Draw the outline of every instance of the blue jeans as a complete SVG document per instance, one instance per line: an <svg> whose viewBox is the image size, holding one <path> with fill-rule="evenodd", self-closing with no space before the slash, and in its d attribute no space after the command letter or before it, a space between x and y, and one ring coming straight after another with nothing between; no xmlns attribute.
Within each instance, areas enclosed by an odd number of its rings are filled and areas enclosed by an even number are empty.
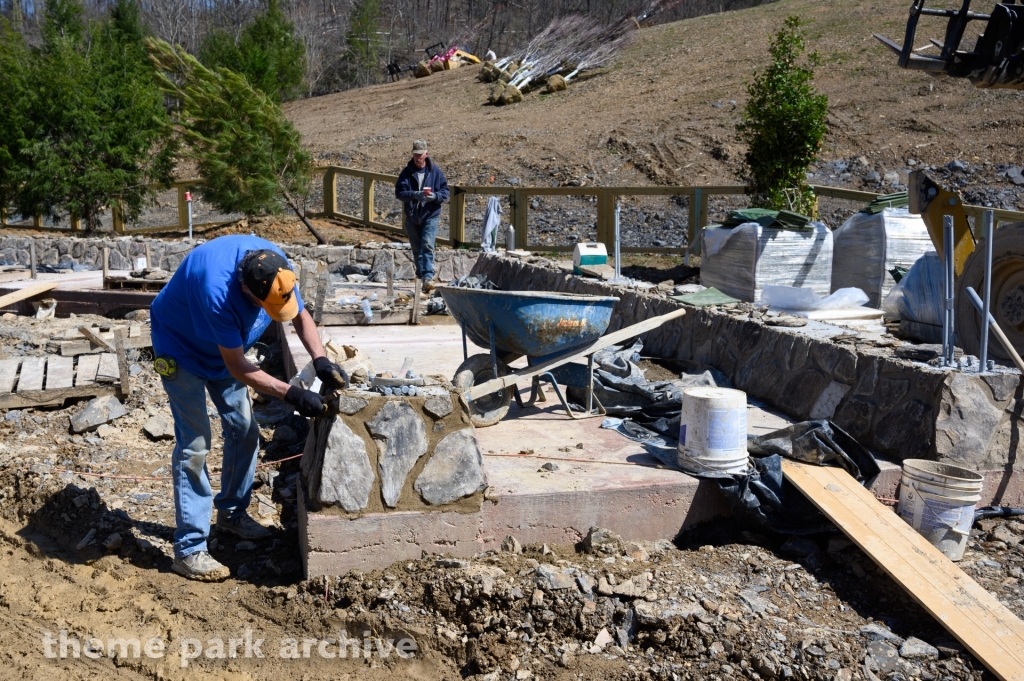
<svg viewBox="0 0 1024 681"><path fill-rule="evenodd" d="M174 492L176 528L174 536L175 557L181 558L198 551L206 551L213 506L232 517L246 512L250 502L259 445L259 429L254 417L246 386L232 377L216 380L205 380L179 367L174 379L161 378L173 415L176 442L171 463ZM211 428L206 401L207 391L220 414L224 440L220 492L214 498L206 463L211 444Z"/></svg>
<svg viewBox="0 0 1024 681"><path fill-rule="evenodd" d="M434 279L434 259L435 241L440 216L427 219L423 225L413 224L407 216L404 221L404 230L410 241L411 249L413 253L417 279Z"/></svg>

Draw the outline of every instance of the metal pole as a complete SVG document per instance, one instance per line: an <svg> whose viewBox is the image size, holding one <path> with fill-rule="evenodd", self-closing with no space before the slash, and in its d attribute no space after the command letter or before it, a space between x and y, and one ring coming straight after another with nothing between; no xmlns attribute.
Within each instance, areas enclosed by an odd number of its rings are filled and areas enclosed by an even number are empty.
<svg viewBox="0 0 1024 681"><path fill-rule="evenodd" d="M193 222L192 199L190 192L186 191L185 195L185 199L187 204L188 210L188 238L190 242L193 237Z"/></svg>
<svg viewBox="0 0 1024 681"><path fill-rule="evenodd" d="M988 371L988 351L989 331L987 322L990 316L991 276L992 272L994 224L994 211L988 210L983 213L982 220L983 236L985 247L985 263L983 293L983 306L981 324L981 344L979 358L979 374Z"/></svg>
<svg viewBox="0 0 1024 681"><path fill-rule="evenodd" d="M944 216L944 246L943 250L944 262L944 339L945 361L946 365L952 367L954 362L955 350L953 305L954 275L953 240L953 216Z"/></svg>
<svg viewBox="0 0 1024 681"><path fill-rule="evenodd" d="M620 232L620 216L621 208L620 204L616 201L614 227L614 255L615 261L614 276L617 281L621 278L621 263Z"/></svg>

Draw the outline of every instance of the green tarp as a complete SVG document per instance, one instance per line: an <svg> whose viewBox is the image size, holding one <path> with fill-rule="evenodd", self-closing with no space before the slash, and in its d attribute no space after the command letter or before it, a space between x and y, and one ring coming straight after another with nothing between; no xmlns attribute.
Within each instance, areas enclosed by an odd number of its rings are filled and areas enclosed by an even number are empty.
<svg viewBox="0 0 1024 681"><path fill-rule="evenodd" d="M733 304L740 302L739 300L723 293L717 289L712 287L698 292L679 296L671 296L672 299L682 303L698 307Z"/></svg>

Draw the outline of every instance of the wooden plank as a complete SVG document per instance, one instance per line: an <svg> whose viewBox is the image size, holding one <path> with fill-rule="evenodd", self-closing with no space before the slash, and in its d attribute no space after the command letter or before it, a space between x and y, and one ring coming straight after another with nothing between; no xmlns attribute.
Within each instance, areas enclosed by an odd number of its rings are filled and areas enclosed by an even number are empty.
<svg viewBox="0 0 1024 681"><path fill-rule="evenodd" d="M101 353L98 369L96 375L96 381L102 383L108 383L118 381L120 377L116 355L109 353Z"/></svg>
<svg viewBox="0 0 1024 681"><path fill-rule="evenodd" d="M786 477L888 574L895 580L997 677L1003 681L1024 681L1024 623L990 593L971 578L844 471L838 468L814 466L783 459L783 470Z"/></svg>
<svg viewBox="0 0 1024 681"><path fill-rule="evenodd" d="M78 361L78 365L75 380L75 387L93 385L96 383L96 377L100 361L100 357L98 354L82 355Z"/></svg>
<svg viewBox="0 0 1024 681"><path fill-rule="evenodd" d="M60 342L60 354L64 356L74 356L88 354L98 354L105 351L105 349L94 344L87 340L69 340ZM148 328L142 331L138 337L125 339L125 348L132 349L147 348L152 346L150 331Z"/></svg>
<svg viewBox="0 0 1024 681"><path fill-rule="evenodd" d="M64 357L56 355L49 355L47 360L45 386L45 390L49 390L69 388L73 387L74 367L74 359L71 357Z"/></svg>
<svg viewBox="0 0 1024 681"><path fill-rule="evenodd" d="M8 359L0 360L0 395L6 394L12 392L17 376L18 370L22 361L21 358Z"/></svg>
<svg viewBox="0 0 1024 681"><path fill-rule="evenodd" d="M22 362L21 370L17 389L19 393L25 392L42 390L43 385L46 357L25 357Z"/></svg>
<svg viewBox="0 0 1024 681"><path fill-rule="evenodd" d="M51 290L58 286L58 282L40 282L20 289L8 294L0 296L0 309L7 307L23 300L26 300Z"/></svg>
<svg viewBox="0 0 1024 681"><path fill-rule="evenodd" d="M66 399L85 397L93 397L114 394L118 394L118 389L114 386L90 385L92 386L75 387L56 390L35 390L4 395L0 393L0 409L6 409L62 405Z"/></svg>
<svg viewBox="0 0 1024 681"><path fill-rule="evenodd" d="M83 325L83 326L78 327L78 331L91 342L101 348L109 352L113 352L114 348L113 345L103 338L101 336L98 332L94 331L89 327Z"/></svg>
<svg viewBox="0 0 1024 681"><path fill-rule="evenodd" d="M464 394L471 401L513 385L522 380L531 379L566 363L586 356L605 348L658 328L669 321L684 316L686 311L681 307L672 312L645 320L644 321L603 336L589 345L571 354L560 356L529 368L490 380L473 387Z"/></svg>
<svg viewBox="0 0 1024 681"><path fill-rule="evenodd" d="M122 394L128 396L131 392L131 385L125 346L125 340L126 330L122 327L118 327L113 330L120 385Z"/></svg>

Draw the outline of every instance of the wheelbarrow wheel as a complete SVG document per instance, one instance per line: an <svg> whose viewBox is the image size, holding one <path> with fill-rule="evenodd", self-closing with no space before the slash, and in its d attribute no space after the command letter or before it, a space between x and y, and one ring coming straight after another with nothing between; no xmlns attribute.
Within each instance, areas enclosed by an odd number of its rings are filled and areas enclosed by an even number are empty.
<svg viewBox="0 0 1024 681"><path fill-rule="evenodd" d="M509 387L481 397L469 403L471 420L475 427L486 427L498 423L508 412L513 396L513 387ZM457 389L465 390L493 379L493 371L489 354L478 354L470 357L460 365L452 382ZM511 373L510 367L499 359L497 363L499 376L503 376Z"/></svg>

